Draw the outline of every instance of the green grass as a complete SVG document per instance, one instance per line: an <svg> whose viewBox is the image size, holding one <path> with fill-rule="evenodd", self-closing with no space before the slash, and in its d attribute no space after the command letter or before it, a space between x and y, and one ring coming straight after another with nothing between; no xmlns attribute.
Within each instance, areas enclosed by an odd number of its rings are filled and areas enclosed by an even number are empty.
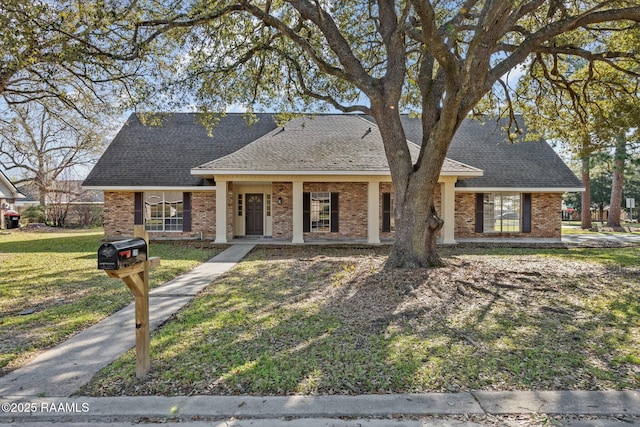
<svg viewBox="0 0 640 427"><path fill-rule="evenodd" d="M122 281L108 278L104 272L97 269L97 250L102 242L103 233L100 228L87 231L37 232L14 231L10 234L0 234L0 264L2 268L0 279L0 372L19 367L38 352L57 344L83 329L97 322L132 302L132 296ZM150 286L155 287L188 270L214 255L216 250L206 243L200 248L198 244L158 243L152 242L150 246L151 256L160 256L162 265L150 273ZM19 313L26 309L33 309L34 313L23 315Z"/></svg>
<svg viewBox="0 0 640 427"><path fill-rule="evenodd" d="M388 248L259 248L225 277L216 282L152 337L152 370L148 378L139 381L134 375L135 357L133 350L102 371L82 392L91 395L276 394L335 394L512 389L619 389L640 387L640 378L640 248L555 250L507 249L448 249L442 251L450 267L433 271L385 271L382 267Z"/></svg>
<svg viewBox="0 0 640 427"><path fill-rule="evenodd" d="M589 229L581 229L581 221L562 221L562 234L597 234L602 233L597 231L593 231ZM637 223L621 223L621 227L630 228L632 234L640 234L640 225ZM604 225L598 221L593 221L592 223L594 227ZM616 232L614 231L608 231L605 233L627 233L627 231Z"/></svg>

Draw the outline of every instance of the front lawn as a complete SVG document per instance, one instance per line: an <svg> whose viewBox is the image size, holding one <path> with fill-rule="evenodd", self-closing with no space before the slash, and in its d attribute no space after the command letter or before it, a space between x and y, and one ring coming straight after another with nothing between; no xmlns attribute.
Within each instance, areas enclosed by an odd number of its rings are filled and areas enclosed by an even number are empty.
<svg viewBox="0 0 640 427"><path fill-rule="evenodd" d="M101 320L132 302L134 298L121 280L109 279L103 271L97 270L97 250L102 242L103 232L100 228L95 230L39 232L16 230L0 235L0 323L0 375L21 366L40 351L58 344L83 329ZM160 256L162 265L151 272L150 286L155 287L211 257L220 249L212 248L209 243L152 243L150 247L151 256Z"/></svg>
<svg viewBox="0 0 640 427"><path fill-rule="evenodd" d="M640 388L640 247L554 250L463 248L442 249L449 266L431 271L384 271L382 267L390 247L365 248L343 247L258 247L229 274L218 280L152 336L152 370L147 379L137 380L134 373L135 355L132 350L98 374L81 392L91 395L290 394L336 394L481 390L546 389L617 389Z"/></svg>

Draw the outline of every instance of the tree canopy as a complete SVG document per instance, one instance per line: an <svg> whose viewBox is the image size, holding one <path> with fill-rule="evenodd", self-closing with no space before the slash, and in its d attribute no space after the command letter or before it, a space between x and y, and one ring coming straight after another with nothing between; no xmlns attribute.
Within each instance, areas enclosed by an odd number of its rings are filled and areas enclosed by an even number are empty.
<svg viewBox="0 0 640 427"><path fill-rule="evenodd" d="M30 47L23 51L11 50L7 58L29 58L14 67L4 67L3 75L14 76L13 68L19 68L27 77L42 75L41 68L78 77L83 82L99 82L90 77L95 70L113 70L111 64L124 67L111 76L141 75L130 68L138 58L147 58L146 66L153 73L148 82L163 89L163 104L170 109L182 103L213 111L223 111L231 105L295 112L331 108L346 112L362 112L372 115L378 124L393 179L396 205L396 241L387 265L394 268L440 265L435 243L442 223L435 208L435 191L448 148L459 125L487 94L505 88L503 77L517 67L551 63L548 80L567 62L577 58L590 64L601 64L637 78L638 52L606 41L638 31L640 8L635 0L513 0L367 0L275 0L133 0L123 5L116 1L70 2L69 15L41 26L39 17L24 18L20 0L9 0L11 25L21 24L29 46L59 46L46 52ZM411 157L400 119L401 110L420 113L423 133L420 155L414 162ZM41 2L35 10L67 9L56 2ZM0 90L7 91L6 77L2 77ZM58 85L42 93L60 93ZM56 67L57 60L74 66ZM34 35L27 29L35 19ZM4 41L11 48L11 36Z"/></svg>
<svg viewBox="0 0 640 427"><path fill-rule="evenodd" d="M638 88L640 70L637 64L627 60L624 68L607 61L591 62L581 58L574 58L559 64L555 55L547 58L537 57L530 68L530 72L520 82L516 91L519 108L535 120L530 120L531 126L537 133L560 142L582 160L582 176L586 190L582 195L582 205L590 206L590 157L600 152L611 150L614 146L616 151L614 172L612 176L614 182L611 186L611 206L608 219L610 225L619 224L622 196L626 146L631 141L640 121L640 108ZM623 31L613 32L599 43L610 51L627 52L629 56L638 52L640 38L638 28L630 28ZM582 212L582 228L591 228L591 218L588 209Z"/></svg>
<svg viewBox="0 0 640 427"><path fill-rule="evenodd" d="M168 33L177 53L171 83L176 92L195 94L193 100L203 107L219 111L237 102L251 109L258 105L280 111L304 111L320 104L346 112L370 113L378 123L389 162L396 198L396 242L388 263L391 267L439 265L435 241L442 222L434 207L434 192L449 145L459 125L488 93L504 87L503 78L510 70L523 65L531 68L550 61L553 65L547 79L555 76L553 69L574 58L593 64L603 64L620 72L635 75L638 52L623 49L606 41L636 29L640 18L640 8L635 1L553 0L500 1L496 0L412 1L374 0L363 2L351 0L332 2L303 0L265 1L234 0L209 2L195 0L174 11L166 10L157 18L140 22L136 29L150 33ZM415 111L421 115L423 134L420 156L416 162L412 161L399 117L401 110Z"/></svg>
<svg viewBox="0 0 640 427"><path fill-rule="evenodd" d="M31 0L4 0L0 5L0 25L4 29L0 34L0 48L3 53L0 63L0 94L8 104L24 104L34 101L55 99L67 108L74 109L82 114L84 109L77 100L111 103L113 107L120 103L130 105L135 102L135 94L141 94L138 82L139 76L151 74L154 69L152 57L140 62L142 50L150 41L139 38L136 32L131 30L153 1L148 2L133 0L123 1L83 0L61 1Z"/></svg>

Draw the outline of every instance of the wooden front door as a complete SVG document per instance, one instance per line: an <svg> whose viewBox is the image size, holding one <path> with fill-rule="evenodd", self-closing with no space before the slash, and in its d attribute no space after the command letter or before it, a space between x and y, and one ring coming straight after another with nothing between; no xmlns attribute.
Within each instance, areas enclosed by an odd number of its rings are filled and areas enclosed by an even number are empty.
<svg viewBox="0 0 640 427"><path fill-rule="evenodd" d="M263 214L263 194L246 194L246 202L245 235L264 235Z"/></svg>

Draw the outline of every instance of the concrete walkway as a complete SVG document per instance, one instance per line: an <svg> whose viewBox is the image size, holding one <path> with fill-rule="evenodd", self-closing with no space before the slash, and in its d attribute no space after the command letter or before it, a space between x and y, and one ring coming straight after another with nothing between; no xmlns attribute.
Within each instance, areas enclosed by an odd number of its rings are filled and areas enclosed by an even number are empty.
<svg viewBox="0 0 640 427"><path fill-rule="evenodd" d="M179 427L229 426L294 427L357 427L406 427L447 426L470 427L497 425L559 425L577 427L616 427L640 425L640 391L544 391L433 393L345 396L193 396L189 397L131 396L100 398L70 397L100 369L134 346L133 309L131 305L35 359L28 365L0 378L0 424L41 427L53 424L80 427L102 425L122 427L150 423ZM227 250L191 271L151 291L151 327L155 329L217 277L230 269L253 248L254 244L235 244ZM516 417L504 418L512 414L524 414L525 421L521 424ZM547 415L560 417L548 423Z"/></svg>
<svg viewBox="0 0 640 427"><path fill-rule="evenodd" d="M595 243L600 241L613 242L623 245L628 244L640 244L640 234L624 233L596 233L590 234L586 233L584 234L566 234L562 236L562 242L568 244L587 245L591 243Z"/></svg>

